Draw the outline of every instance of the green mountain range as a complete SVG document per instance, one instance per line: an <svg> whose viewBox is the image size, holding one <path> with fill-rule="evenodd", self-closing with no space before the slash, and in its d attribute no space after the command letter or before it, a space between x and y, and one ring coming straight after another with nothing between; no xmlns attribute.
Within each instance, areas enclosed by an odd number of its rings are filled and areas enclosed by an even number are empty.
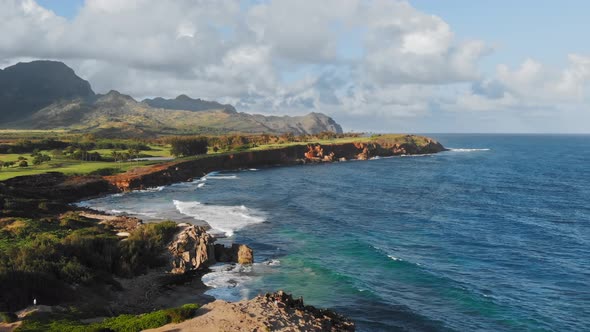
<svg viewBox="0 0 590 332"><path fill-rule="evenodd" d="M217 102L191 98L185 95L181 95L174 99L155 98L137 101L130 96L114 91L104 94L95 94L89 83L76 75L73 70L61 62L49 61L34 61L27 63L19 63L0 71L0 127L5 128L32 129L65 129L78 132L87 132L107 137L122 137L153 136L163 134L185 134L271 133L313 134L324 131L342 132L342 127L331 118L321 113L312 113L302 116L268 116L238 112L232 105L224 105Z"/></svg>

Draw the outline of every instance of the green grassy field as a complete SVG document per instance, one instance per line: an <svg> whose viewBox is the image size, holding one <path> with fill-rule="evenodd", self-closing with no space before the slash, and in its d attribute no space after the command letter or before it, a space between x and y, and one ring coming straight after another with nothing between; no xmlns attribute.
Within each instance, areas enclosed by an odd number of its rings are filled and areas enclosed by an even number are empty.
<svg viewBox="0 0 590 332"><path fill-rule="evenodd" d="M61 159L57 159L40 165L31 165L27 167L21 167L15 166L8 168L2 168L0 171L0 181L8 179L16 176L42 174L48 172L60 172L66 174L73 175L77 174L81 175L91 173L101 169L110 168L117 169L120 173L136 167L159 163L156 161L146 161L112 162L105 162L101 161L95 162ZM4 155L0 155L0 160L3 160Z"/></svg>
<svg viewBox="0 0 590 332"><path fill-rule="evenodd" d="M110 169L113 173L122 172L137 167L156 164L162 161L128 161L124 162L104 161L82 161L53 156L51 161L36 165L32 164L33 157L26 153L18 154L0 154L0 161L7 162L12 161L17 163L13 166L0 168L0 181L18 176L40 174L53 171L71 175L77 174L81 175L88 174L104 169ZM358 142L368 143L385 141L390 144L395 143L405 143L411 141L419 145L427 144L427 138L420 136L409 137L405 134L386 134L384 135L375 135L368 137L348 137L333 139L318 139L306 141L279 143L261 145L237 151L220 151L216 153L227 153L249 151L256 151L281 148L291 146L313 144L338 144ZM140 151L139 157L171 157L169 145L148 144L151 150ZM3 134L12 137L30 137L38 134L47 135L48 131L14 131L0 130L0 138ZM105 158L111 158L112 152L117 149L95 149L88 152L98 152ZM27 158L28 167L19 167L17 161L20 156ZM51 156L51 151L42 151L40 152ZM214 154L210 146L209 154ZM191 160L196 157L187 157ZM123 153L126 150L118 150ZM196 156L199 158L204 156Z"/></svg>
<svg viewBox="0 0 590 332"><path fill-rule="evenodd" d="M151 149L152 150L142 151L139 154L143 157L173 157L170 153L170 146L168 145L165 146L148 144ZM95 149L89 151L90 153L94 152L98 152L103 156L110 157L114 149ZM0 158L2 158L2 155L0 155Z"/></svg>

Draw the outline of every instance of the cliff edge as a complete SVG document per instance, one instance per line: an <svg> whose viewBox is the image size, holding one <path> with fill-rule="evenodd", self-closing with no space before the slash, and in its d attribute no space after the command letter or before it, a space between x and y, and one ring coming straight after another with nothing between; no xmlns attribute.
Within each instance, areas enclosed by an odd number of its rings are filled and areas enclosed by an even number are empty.
<svg viewBox="0 0 590 332"><path fill-rule="evenodd" d="M108 182L122 191L127 191L165 185L191 180L196 177L200 177L212 171L233 170L243 168L265 167L279 165L287 165L355 160L365 160L378 157L405 155L431 154L447 150L440 143L428 137L412 135L381 135L373 137L357 138L348 142L323 144L317 143L297 143L289 146L232 153L215 154L198 156L188 159L173 161L161 164L133 169L125 173L104 177Z"/></svg>

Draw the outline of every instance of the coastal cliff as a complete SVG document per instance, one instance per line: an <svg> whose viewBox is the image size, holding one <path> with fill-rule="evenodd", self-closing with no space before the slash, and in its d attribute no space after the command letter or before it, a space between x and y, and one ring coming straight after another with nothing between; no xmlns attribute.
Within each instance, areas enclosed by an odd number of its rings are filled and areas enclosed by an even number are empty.
<svg viewBox="0 0 590 332"><path fill-rule="evenodd" d="M328 144L302 144L270 149L211 155L205 155L183 160L179 160L152 166L137 168L122 174L104 177L109 183L122 191L128 191L171 184L177 182L187 181L193 178L203 176L209 172L244 168L265 167L277 165L287 165L354 160L365 160L375 157L383 157L401 155L431 154L446 150L439 142L426 137L410 135L397 135L393 137L389 135L384 135L364 141Z"/></svg>

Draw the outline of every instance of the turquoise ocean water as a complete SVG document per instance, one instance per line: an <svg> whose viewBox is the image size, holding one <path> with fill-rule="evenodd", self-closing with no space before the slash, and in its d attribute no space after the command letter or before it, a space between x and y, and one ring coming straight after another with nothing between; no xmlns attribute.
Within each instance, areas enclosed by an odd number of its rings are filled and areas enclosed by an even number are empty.
<svg viewBox="0 0 590 332"><path fill-rule="evenodd" d="M254 248L256 264L250 267L218 265L203 279L211 287L209 294L229 300L252 297L261 292L282 289L304 297L306 303L334 309L353 318L361 331L590 331L590 135L434 135L443 145L454 150L434 155L378 159L374 160L214 173L196 181L96 199L81 204L108 211L135 214L148 220L169 219L211 224L215 233L229 236L221 241L246 243Z"/></svg>

